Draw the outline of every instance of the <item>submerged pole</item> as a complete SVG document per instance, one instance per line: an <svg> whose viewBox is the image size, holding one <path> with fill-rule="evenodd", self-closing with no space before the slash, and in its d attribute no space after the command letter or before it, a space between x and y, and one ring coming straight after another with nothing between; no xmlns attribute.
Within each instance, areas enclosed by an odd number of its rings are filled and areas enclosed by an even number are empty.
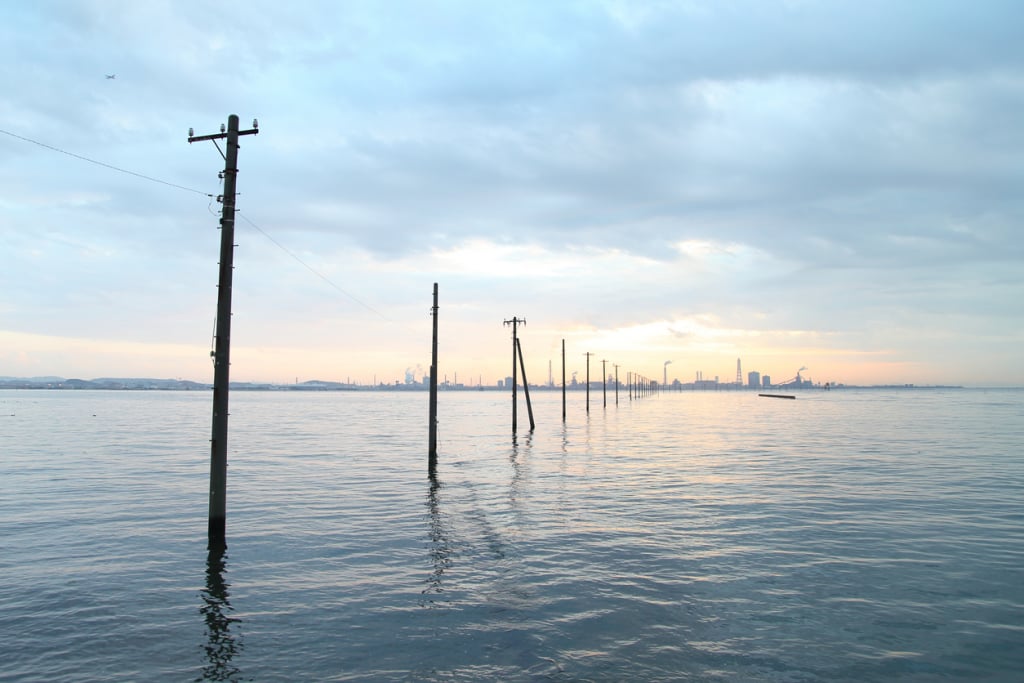
<svg viewBox="0 0 1024 683"><path fill-rule="evenodd" d="M438 357L438 283L433 283L433 305L431 310L432 318L432 349L429 386L429 434L428 457L428 472L432 477L436 471L437 457L436 441L437 437L437 379Z"/></svg>
<svg viewBox="0 0 1024 683"><path fill-rule="evenodd" d="M519 323L526 323L525 319L519 319L513 316L513 319L504 321L503 325L511 325L513 329L512 342L512 367L513 371L512 380L512 430L514 434L517 430L517 327Z"/></svg>
<svg viewBox="0 0 1024 683"><path fill-rule="evenodd" d="M564 423L566 420L566 393L565 370L565 340L562 338L562 419Z"/></svg>
<svg viewBox="0 0 1024 683"><path fill-rule="evenodd" d="M189 131L188 142L225 139L224 192L222 198L222 208L217 313L214 349L212 353L214 367L208 530L208 547L213 550L226 548L226 494L230 351L233 260L238 144L238 136L258 133L255 119L251 130L239 131L239 117L233 114L229 116L226 132L222 124L220 134L195 136Z"/></svg>
<svg viewBox="0 0 1024 683"><path fill-rule="evenodd" d="M589 372L590 364L590 355L595 355L590 352L586 352L585 355L587 359L586 364L586 411L589 415L590 399L589 401L590 391L590 376Z"/></svg>
<svg viewBox="0 0 1024 683"><path fill-rule="evenodd" d="M234 231L234 212L236 187L239 119L236 115L230 115L228 122L224 177L224 190L222 206L219 279L218 284L217 328L214 356L215 369L213 406L208 537L210 545L226 545L226 481L229 389L230 345Z"/></svg>
<svg viewBox="0 0 1024 683"><path fill-rule="evenodd" d="M516 334L516 325L513 323L512 358L513 373L512 378L512 431L514 434L517 430L517 371L516 348L517 337Z"/></svg>
<svg viewBox="0 0 1024 683"><path fill-rule="evenodd" d="M521 369L524 387L524 394L526 401L530 423L530 428L532 432L535 428L534 418L529 394L528 383L526 376L525 367L521 348L521 344L517 338L515 343L518 351L520 367Z"/></svg>

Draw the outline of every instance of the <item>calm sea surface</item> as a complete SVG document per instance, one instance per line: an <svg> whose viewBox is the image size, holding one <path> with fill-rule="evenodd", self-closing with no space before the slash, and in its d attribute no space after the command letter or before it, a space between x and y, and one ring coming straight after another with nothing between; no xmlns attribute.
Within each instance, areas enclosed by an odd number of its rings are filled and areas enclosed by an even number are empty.
<svg viewBox="0 0 1024 683"><path fill-rule="evenodd" d="M633 401L610 392L606 409L597 390L586 415L583 392L571 393L564 426L559 393L533 392L537 429L531 435L524 403L519 407L520 436L512 437L510 396L493 392L440 393L437 481L426 477L427 393L232 393L229 448L228 551L208 558L206 536L211 396L208 392L0 391L0 681L636 681L1024 681L1024 390L846 390L798 393L796 401L761 398L743 391L666 394Z"/></svg>

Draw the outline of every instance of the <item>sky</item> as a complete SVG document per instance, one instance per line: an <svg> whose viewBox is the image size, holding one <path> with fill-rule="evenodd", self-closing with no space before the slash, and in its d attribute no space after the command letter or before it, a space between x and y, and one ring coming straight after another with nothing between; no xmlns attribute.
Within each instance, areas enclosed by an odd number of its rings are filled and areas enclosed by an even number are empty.
<svg viewBox="0 0 1024 683"><path fill-rule="evenodd" d="M519 332L530 383L559 380L563 339L568 375L607 370L653 378L736 380L737 363L781 382L795 377L851 384L1024 385L1024 40L1024 3L1014 2L752 0L703 2L649 0L217 2L45 0L0 6L0 376L213 378L211 351L216 311L222 157L211 142L187 143L188 131L216 133L231 113L260 131L239 141L231 380L287 383L317 379L366 383L420 380L430 364L432 283L439 284L439 380L490 386L511 373L510 318L526 319Z"/></svg>

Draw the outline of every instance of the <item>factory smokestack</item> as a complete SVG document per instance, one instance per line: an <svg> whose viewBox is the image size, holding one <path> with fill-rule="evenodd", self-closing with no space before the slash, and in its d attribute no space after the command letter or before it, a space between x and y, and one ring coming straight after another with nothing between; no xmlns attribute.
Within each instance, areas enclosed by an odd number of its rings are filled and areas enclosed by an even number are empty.
<svg viewBox="0 0 1024 683"><path fill-rule="evenodd" d="M666 360L663 365L663 387L667 385L667 366L673 362L672 360Z"/></svg>

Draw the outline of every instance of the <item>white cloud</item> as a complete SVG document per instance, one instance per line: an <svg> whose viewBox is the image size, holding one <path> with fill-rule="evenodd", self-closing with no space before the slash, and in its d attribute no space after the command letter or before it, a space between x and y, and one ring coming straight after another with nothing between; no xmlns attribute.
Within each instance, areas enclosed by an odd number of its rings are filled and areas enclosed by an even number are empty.
<svg viewBox="0 0 1024 683"><path fill-rule="evenodd" d="M625 2L487 5L468 3L378 5L374 3L221 4L98 2L14 5L0 10L0 48L9 95L0 105L0 129L200 192L189 192L124 174L0 134L0 243L7 258L0 279L5 296L0 329L55 338L183 343L206 334L215 292L218 206L201 193L218 193L221 158L211 144L188 145L184 131L211 132L231 113L261 121L261 133L241 143L240 210L305 264L239 222L236 264L239 344L301 353L327 339L376 359L386 347L403 369L416 359L418 330L386 345L389 327L421 314L431 281L440 281L459 352L481 368L494 322L516 313L537 320L536 335L580 334L624 352L630 344L705 353L811 354L852 374L858 366L944 375L958 362L991 379L1021 335L1021 216L1024 78L1016 3L775 3ZM252 353L253 376L276 355Z"/></svg>

